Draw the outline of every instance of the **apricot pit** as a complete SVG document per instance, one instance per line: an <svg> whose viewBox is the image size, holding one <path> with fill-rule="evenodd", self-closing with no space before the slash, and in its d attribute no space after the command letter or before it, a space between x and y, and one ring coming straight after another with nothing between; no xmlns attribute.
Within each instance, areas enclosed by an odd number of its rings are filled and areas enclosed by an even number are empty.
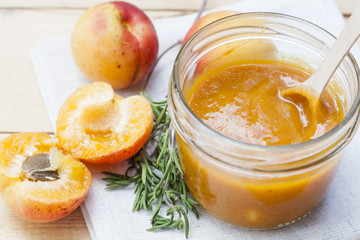
<svg viewBox="0 0 360 240"><path fill-rule="evenodd" d="M49 154L45 153L39 153L34 155L33 155L26 158L22 164L21 168L22 170L22 174L23 178L25 178L31 181L53 181L59 179L59 176L57 168L50 163Z"/></svg>

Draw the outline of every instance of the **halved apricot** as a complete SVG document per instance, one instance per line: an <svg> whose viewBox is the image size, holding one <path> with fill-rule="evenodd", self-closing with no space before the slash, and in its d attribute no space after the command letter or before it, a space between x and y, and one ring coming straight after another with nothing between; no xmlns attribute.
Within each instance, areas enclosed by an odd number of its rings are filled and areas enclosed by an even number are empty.
<svg viewBox="0 0 360 240"><path fill-rule="evenodd" d="M84 164L68 155L64 155L56 146L58 142L57 140L44 133L17 133L7 137L0 142L0 193L4 200L17 215L26 220L37 222L47 222L56 220L67 215L76 209L84 199L91 185L92 179L91 173Z"/></svg>
<svg viewBox="0 0 360 240"><path fill-rule="evenodd" d="M65 102L62 106L59 112L56 125L56 134L63 149L74 157L75 157L90 163L112 163L124 160L132 156L141 149L146 142L151 132L153 121L153 115L151 107L147 100L140 95L123 98L115 94L113 90L109 84L101 82L96 82L84 86L75 91Z"/></svg>

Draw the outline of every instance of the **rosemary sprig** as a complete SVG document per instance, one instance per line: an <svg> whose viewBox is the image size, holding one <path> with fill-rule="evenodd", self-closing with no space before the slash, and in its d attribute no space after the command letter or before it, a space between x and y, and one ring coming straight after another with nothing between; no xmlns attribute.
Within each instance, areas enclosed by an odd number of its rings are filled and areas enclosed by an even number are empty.
<svg viewBox="0 0 360 240"><path fill-rule="evenodd" d="M133 206L133 210L138 211L142 209L147 210L152 210L153 214L151 220L152 227L147 229L149 231L168 228L183 229L185 226L185 236L188 237L189 229L188 212L191 211L199 218L198 212L196 208L197 202L189 197L188 191L183 178L183 172L180 165L175 140L167 107L168 107L167 101L154 102L145 92L140 93L148 100L152 108L154 115L154 123L150 138L138 153L129 160L129 166L124 175L120 174L108 172L104 172L107 176L102 179L107 181L106 189L128 186L133 183L135 186L135 198ZM160 211L163 207L167 208L165 217L160 215Z"/></svg>
<svg viewBox="0 0 360 240"><path fill-rule="evenodd" d="M181 229L185 226L185 236L188 237L189 231L189 225L188 214L190 209L198 218L200 217L196 208L198 204L195 200L189 198L188 191L183 178L183 172L179 162L179 159L175 142L174 132L172 128L168 110L167 100L154 102L144 91L159 60L170 50L183 42L180 40L169 47L158 57L154 67L146 79L141 94L150 102L154 116L154 123L150 138L140 151L129 160L129 165L124 175L110 172L104 172L107 176L102 179L108 182L105 189L109 189L127 186L133 183L135 186L135 197L133 209L138 211L142 209L153 211L151 221L152 227L146 230L150 231L170 228ZM208 0L204 0L194 21L194 22L202 15ZM159 215L160 211L164 206L167 207L166 213L166 217ZM155 144L155 150L151 151L151 149ZM156 206L154 210L152 206Z"/></svg>

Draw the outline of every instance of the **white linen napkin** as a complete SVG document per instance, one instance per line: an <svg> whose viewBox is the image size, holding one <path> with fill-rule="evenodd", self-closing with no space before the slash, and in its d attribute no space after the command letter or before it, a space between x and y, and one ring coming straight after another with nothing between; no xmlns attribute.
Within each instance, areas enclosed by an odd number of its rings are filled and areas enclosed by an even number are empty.
<svg viewBox="0 0 360 240"><path fill-rule="evenodd" d="M360 132L348 147L334 181L331 186L324 201L309 215L304 219L292 225L278 230L260 231L245 229L225 223L211 216L201 209L199 221L190 213L190 239L323 239L360 239L360 159L359 154ZM150 221L151 213L145 211L135 212L131 211L134 198L134 187L130 186L123 189L108 191L104 190L105 182L100 179L105 176L100 172L106 170L123 172L126 167L126 162L103 166L90 166L93 176L93 184L84 202L81 206L92 239L97 240L128 239L185 239L184 232L176 230L163 230L149 233L145 229L150 227ZM90 82L76 67L71 54L69 37L55 39L39 40L35 50L30 53L44 100L54 129L58 110L67 97L79 87ZM339 33L344 23L344 19L333 0L248 0L220 8L223 9L243 12L258 11L268 11L289 14L303 18L323 27L335 35ZM195 19L195 14L185 16L159 19L154 21L160 44L160 53L169 46L183 38ZM175 48L171 51L160 61L146 90L155 99L162 99L166 96L169 76L172 69L172 65L179 48ZM141 84L128 89L117 92L124 96L138 94Z"/></svg>

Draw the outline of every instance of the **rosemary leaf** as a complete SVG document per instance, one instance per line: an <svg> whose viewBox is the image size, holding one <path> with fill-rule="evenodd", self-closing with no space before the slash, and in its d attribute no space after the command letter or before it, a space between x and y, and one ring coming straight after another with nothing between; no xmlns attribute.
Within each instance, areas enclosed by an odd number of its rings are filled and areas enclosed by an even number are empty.
<svg viewBox="0 0 360 240"><path fill-rule="evenodd" d="M197 218L199 217L196 207L198 203L189 197L187 188L183 178L183 172L180 163L174 136L171 127L167 101L161 101L155 102L144 92L141 93L149 101L154 113L154 125L148 141L138 153L129 160L129 165L124 175L110 172L104 172L106 176L102 179L107 182L106 189L112 189L127 186L132 183L135 185L133 211L146 210L154 211L150 222L153 226L146 230L153 231L159 229L183 229L185 226L185 236L188 237L189 231L189 224L188 215L189 209L194 213ZM166 212L166 218L159 214L162 209ZM175 212L177 216L175 219ZM154 144L156 145L154 150Z"/></svg>

